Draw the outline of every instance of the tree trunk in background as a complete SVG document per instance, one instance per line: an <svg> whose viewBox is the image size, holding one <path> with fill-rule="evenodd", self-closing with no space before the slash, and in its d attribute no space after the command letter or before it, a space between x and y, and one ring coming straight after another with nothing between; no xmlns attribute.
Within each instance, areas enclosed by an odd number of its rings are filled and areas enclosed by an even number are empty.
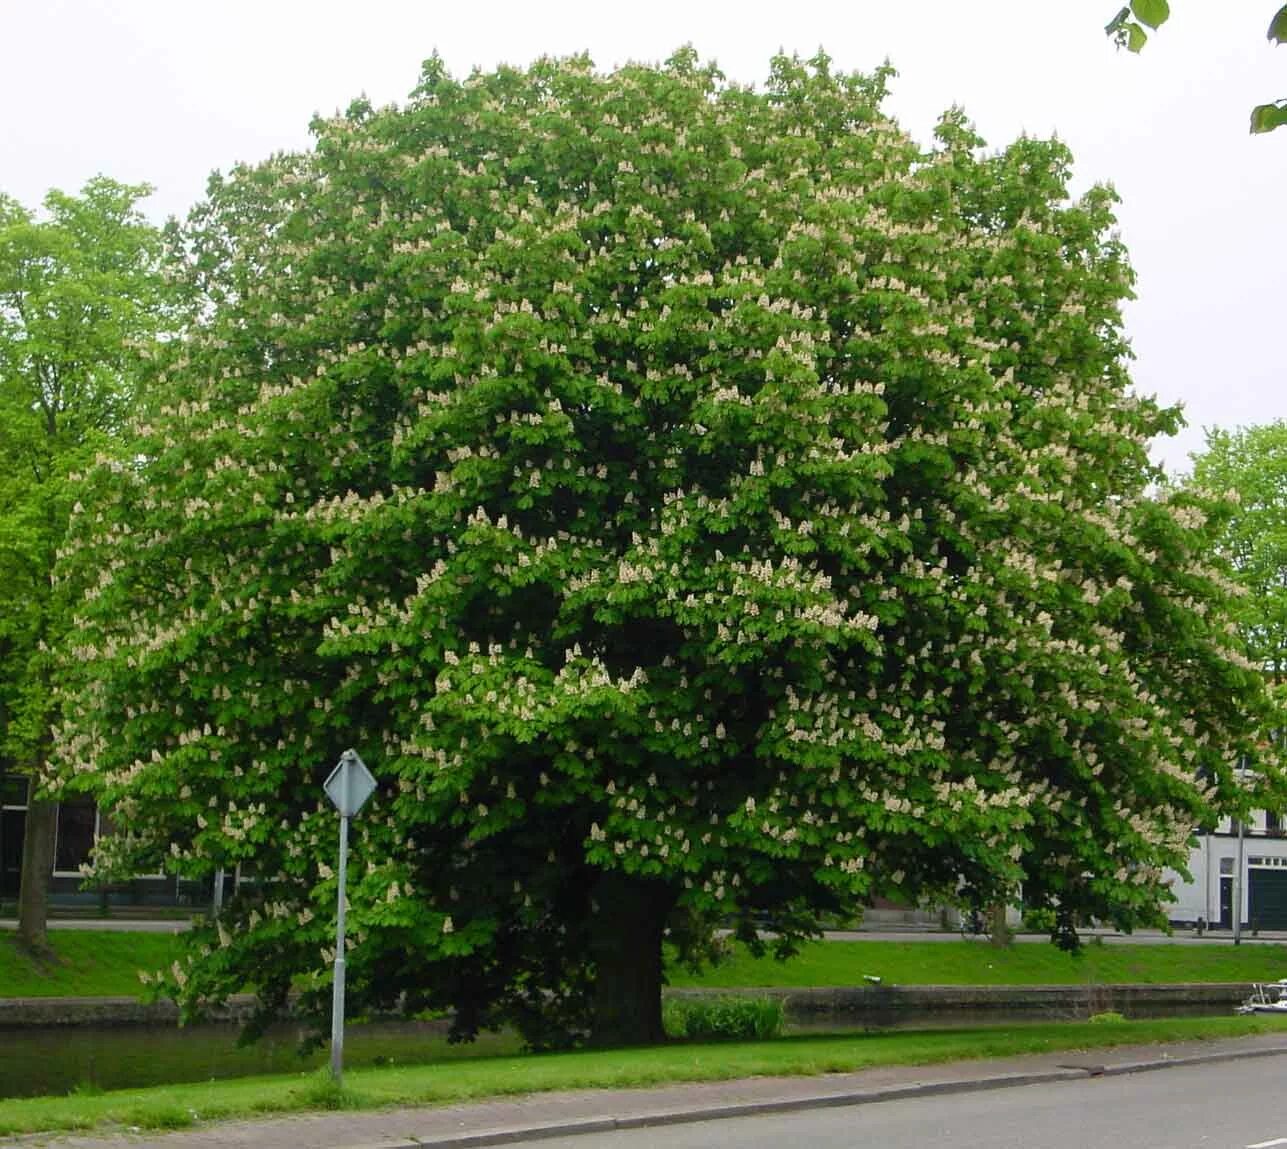
<svg viewBox="0 0 1287 1149"><path fill-rule="evenodd" d="M661 944L666 921L677 897L677 891L666 883L610 872L601 876L592 895L597 907L591 926L591 952L596 968L591 1041L596 1046L651 1044L665 1040L661 1009L662 967Z"/></svg>
<svg viewBox="0 0 1287 1149"><path fill-rule="evenodd" d="M51 954L47 939L48 896L54 861L57 803L37 797L37 780L34 774L29 782L18 908L18 925L17 940L20 947L35 955L43 956Z"/></svg>
<svg viewBox="0 0 1287 1149"><path fill-rule="evenodd" d="M1008 947L1014 938L1007 921L1007 905L1003 902L994 904L987 909L990 941L993 946L1000 948Z"/></svg>

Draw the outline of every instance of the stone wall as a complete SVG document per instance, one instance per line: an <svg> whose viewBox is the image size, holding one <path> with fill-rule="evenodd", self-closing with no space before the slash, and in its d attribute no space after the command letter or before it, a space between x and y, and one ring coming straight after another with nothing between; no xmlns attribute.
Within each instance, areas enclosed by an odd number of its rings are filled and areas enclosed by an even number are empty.
<svg viewBox="0 0 1287 1149"><path fill-rule="evenodd" d="M735 996L772 997L784 1000L788 1020L801 1023L861 1025L896 1024L910 1015L941 1016L948 1025L966 1015L977 1021L994 1012L998 1021L1027 1016L1028 1021L1059 1017L1081 1017L1110 1010L1130 1015L1217 1011L1226 1007L1231 1010L1249 995L1247 983L1185 983L1173 984L993 986L887 986L732 989L667 989L667 997ZM130 997L73 998L31 997L0 999L0 1028L106 1025L178 1024L178 1011L171 1001L145 1003ZM243 994L230 1000L227 1007L210 1020L243 1023L251 1013L254 998Z"/></svg>

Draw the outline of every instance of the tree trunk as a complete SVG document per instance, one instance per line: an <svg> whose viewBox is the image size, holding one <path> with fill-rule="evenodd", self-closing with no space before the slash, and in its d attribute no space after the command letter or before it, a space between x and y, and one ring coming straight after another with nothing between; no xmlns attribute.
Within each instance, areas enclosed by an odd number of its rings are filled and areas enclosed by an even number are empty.
<svg viewBox="0 0 1287 1149"><path fill-rule="evenodd" d="M608 871L596 882L590 946L596 969L591 1040L595 1046L652 1044L664 1041L661 1007L662 969L661 948L664 926L677 897L677 890L665 883Z"/></svg>
<svg viewBox="0 0 1287 1149"><path fill-rule="evenodd" d="M1013 942L1013 935L1007 920L1007 908L1004 902L992 904L988 909L990 942L994 947L1005 948Z"/></svg>
<svg viewBox="0 0 1287 1149"><path fill-rule="evenodd" d="M22 864L19 895L17 940L19 945L30 953L47 957L51 952L47 939L48 899L54 861L57 803L37 797L37 778L33 773L28 786L28 805L25 821Z"/></svg>

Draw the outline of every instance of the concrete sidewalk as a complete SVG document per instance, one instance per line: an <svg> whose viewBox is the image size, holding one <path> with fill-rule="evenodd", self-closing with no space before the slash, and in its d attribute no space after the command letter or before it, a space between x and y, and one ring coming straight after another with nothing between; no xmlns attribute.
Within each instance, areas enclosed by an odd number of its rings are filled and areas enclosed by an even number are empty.
<svg viewBox="0 0 1287 1149"><path fill-rule="evenodd" d="M191 926L191 919L131 918L115 917L111 918L53 918L47 921L47 928L51 931L141 932L178 934L187 931ZM17 920L10 918L0 918L0 931L17 931Z"/></svg>
<svg viewBox="0 0 1287 1149"><path fill-rule="evenodd" d="M910 1097L1030 1086L1244 1058L1287 1055L1287 1042L1277 1034L1238 1039L1145 1046L952 1063L938 1066L891 1067L813 1077L755 1078L654 1088L547 1093L464 1105L354 1113L324 1113L228 1123L167 1134L121 1133L103 1136L46 1136L0 1139L0 1145L45 1145L59 1149L412 1149L449 1149L518 1143L615 1129L657 1126L814 1108L870 1104Z"/></svg>

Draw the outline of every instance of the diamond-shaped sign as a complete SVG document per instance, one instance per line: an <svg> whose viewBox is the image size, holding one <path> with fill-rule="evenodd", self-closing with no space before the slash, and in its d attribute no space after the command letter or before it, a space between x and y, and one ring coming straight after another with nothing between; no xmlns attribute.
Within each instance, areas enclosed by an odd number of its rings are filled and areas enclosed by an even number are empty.
<svg viewBox="0 0 1287 1149"><path fill-rule="evenodd" d="M343 753L339 762L324 784L326 793L343 817L351 817L357 814L376 788L376 782L360 757L354 750L350 749Z"/></svg>

